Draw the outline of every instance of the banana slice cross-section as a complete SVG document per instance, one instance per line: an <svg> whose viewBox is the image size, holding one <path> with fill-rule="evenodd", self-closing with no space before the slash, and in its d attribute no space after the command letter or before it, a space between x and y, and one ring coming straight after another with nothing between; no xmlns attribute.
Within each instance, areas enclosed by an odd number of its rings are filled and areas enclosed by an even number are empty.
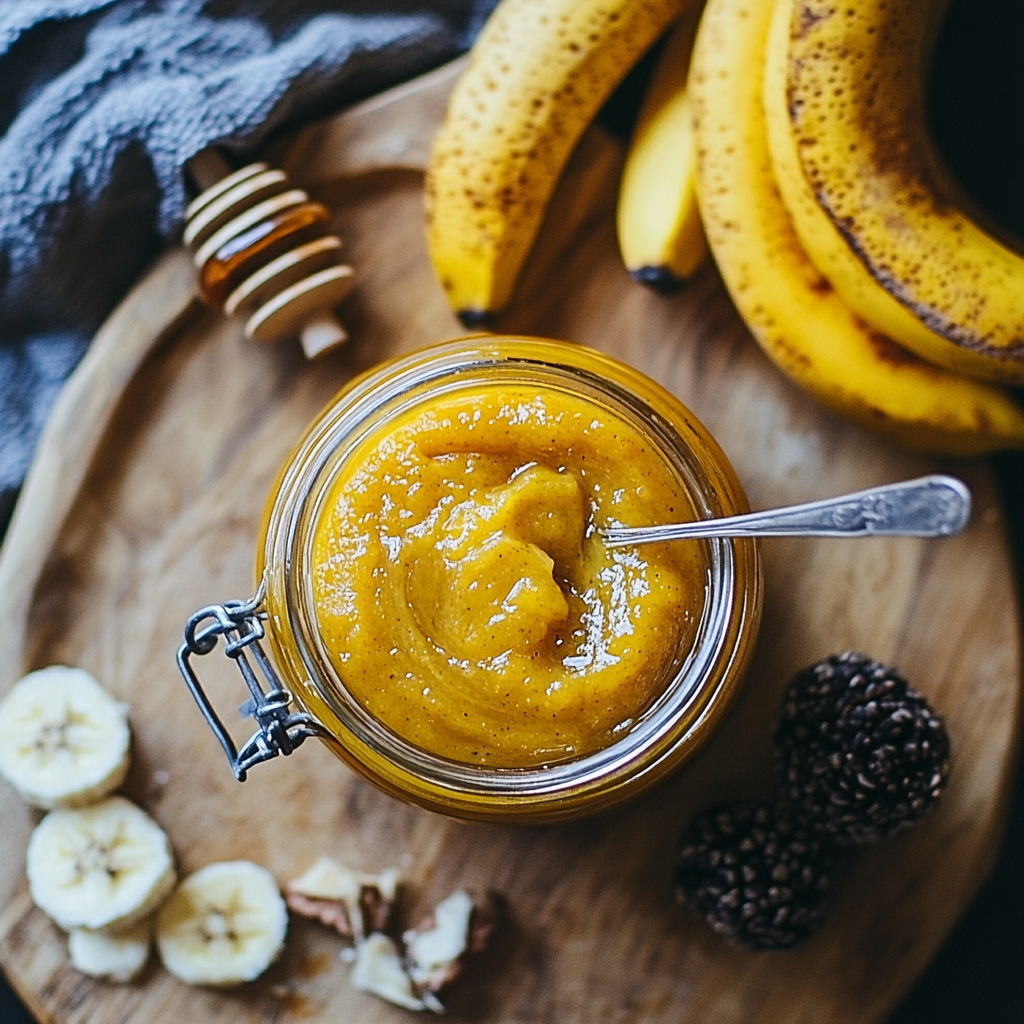
<svg viewBox="0 0 1024 1024"><path fill-rule="evenodd" d="M157 946L167 971L190 985L229 986L253 980L263 973L278 956L283 946L287 929L287 909L274 877L266 869L247 861L211 863L185 879L162 908L157 919Z"/></svg>
<svg viewBox="0 0 1024 1024"><path fill-rule="evenodd" d="M69 953L72 966L81 972L92 976L119 983L131 982L141 974L149 958L152 942L152 918L147 918L124 932L94 931L87 929L73 929L69 935Z"/></svg>
<svg viewBox="0 0 1024 1024"><path fill-rule="evenodd" d="M0 772L28 803L45 808L83 806L101 799L122 783L128 770L130 735L125 706L117 701L87 671L65 666L52 666L27 675L14 685L0 705Z"/></svg>
<svg viewBox="0 0 1024 1024"><path fill-rule="evenodd" d="M153 911L167 895L175 883L175 870L167 836L153 819L125 798L113 797L87 808L54 810L41 821L30 838L27 854L27 874L31 895L37 906L67 931L78 928L123 930Z"/></svg>

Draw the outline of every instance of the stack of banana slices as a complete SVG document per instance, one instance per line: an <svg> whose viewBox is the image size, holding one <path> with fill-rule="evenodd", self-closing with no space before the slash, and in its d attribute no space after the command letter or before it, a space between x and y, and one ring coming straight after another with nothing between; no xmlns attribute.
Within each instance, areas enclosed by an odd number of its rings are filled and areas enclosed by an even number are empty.
<svg viewBox="0 0 1024 1024"><path fill-rule="evenodd" d="M90 674L81 669L54 665L29 674L14 685L0 705L0 773L29 804L49 811L31 834L26 861L29 888L34 903L67 933L71 964L83 973L117 982L132 981L142 973L150 957L154 932L163 963L175 976L191 984L230 985L254 979L270 965L283 947L288 915L276 882L265 869L244 861L208 865L179 884L168 836L148 814L123 796L109 795L125 780L131 756L127 706L116 701Z"/></svg>
<svg viewBox="0 0 1024 1024"><path fill-rule="evenodd" d="M825 0L708 0L702 13L699 0L502 0L479 38L435 143L427 178L427 235L431 257L452 306L466 325L484 323L509 302L558 177L576 142L601 105L641 54L671 26L626 158L619 201L618 232L624 263L636 279L667 291L699 270L709 246L738 311L773 362L818 401L857 424L912 449L944 455L972 455L1024 445L1024 411L1009 386L1024 385L1024 256L981 217L944 169L927 132L924 89L931 47L945 7L943 0L905 4L860 0L837 6Z"/></svg>

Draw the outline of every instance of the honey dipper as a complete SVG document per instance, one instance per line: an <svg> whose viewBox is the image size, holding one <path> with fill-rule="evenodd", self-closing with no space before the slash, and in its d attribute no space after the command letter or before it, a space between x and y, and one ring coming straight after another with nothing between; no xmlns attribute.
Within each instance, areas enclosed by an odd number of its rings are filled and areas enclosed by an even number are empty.
<svg viewBox="0 0 1024 1024"><path fill-rule="evenodd" d="M201 192L187 207L183 240L193 254L203 301L228 315L243 318L246 336L258 342L271 342L298 335L307 358L312 359L342 344L348 336L332 311L352 290L353 270L340 262L341 239L328 232L329 211L291 183L285 172L258 161L233 172L219 152L207 148L189 161L186 169Z"/></svg>

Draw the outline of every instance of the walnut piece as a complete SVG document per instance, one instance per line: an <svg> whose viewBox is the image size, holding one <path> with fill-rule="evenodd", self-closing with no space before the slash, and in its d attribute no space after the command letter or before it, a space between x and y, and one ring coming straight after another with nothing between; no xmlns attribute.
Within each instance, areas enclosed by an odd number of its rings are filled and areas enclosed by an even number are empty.
<svg viewBox="0 0 1024 1024"><path fill-rule="evenodd" d="M419 997L405 968L396 945L388 936L374 932L357 945L351 956L352 965L351 982L355 989L371 993L409 1010L443 1009L438 1003L435 1007Z"/></svg>
<svg viewBox="0 0 1024 1024"><path fill-rule="evenodd" d="M462 973L467 957L480 952L485 948L498 921L498 903L493 894L488 894L484 901L477 903L463 890L457 890L439 904L432 913L417 928L406 931L403 936L406 968L417 991L424 1000L436 995Z"/></svg>
<svg viewBox="0 0 1024 1024"><path fill-rule="evenodd" d="M386 933L400 882L398 869L388 869L376 875L356 871L329 857L322 857L303 875L284 886L287 905L296 914L323 922L354 943L342 951L342 958L352 965L351 985L410 1010L444 1012L438 993L462 973L467 958L485 948L498 919L499 903L493 893L477 904L465 890L458 890L442 901L420 925L403 933L401 949Z"/></svg>
<svg viewBox="0 0 1024 1024"><path fill-rule="evenodd" d="M305 874L285 885L285 896L288 907L298 915L319 920L358 944L370 933L386 931L400 880L398 869L389 868L376 875L356 871L329 857L321 857Z"/></svg>

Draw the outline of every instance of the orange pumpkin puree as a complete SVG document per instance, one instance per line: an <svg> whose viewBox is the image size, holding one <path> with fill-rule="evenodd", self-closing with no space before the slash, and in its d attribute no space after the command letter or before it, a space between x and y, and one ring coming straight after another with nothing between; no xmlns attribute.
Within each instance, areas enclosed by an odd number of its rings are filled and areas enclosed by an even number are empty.
<svg viewBox="0 0 1024 1024"><path fill-rule="evenodd" d="M631 550L606 548L597 529L615 522L634 526L696 517L688 494L666 461L635 427L580 393L495 382L437 396L377 429L341 466L315 528L313 586L319 629L341 679L350 692L393 732L433 754L494 767L533 767L585 756L607 746L634 722L661 692L690 648L703 609L707 572L701 544L650 545Z"/></svg>

